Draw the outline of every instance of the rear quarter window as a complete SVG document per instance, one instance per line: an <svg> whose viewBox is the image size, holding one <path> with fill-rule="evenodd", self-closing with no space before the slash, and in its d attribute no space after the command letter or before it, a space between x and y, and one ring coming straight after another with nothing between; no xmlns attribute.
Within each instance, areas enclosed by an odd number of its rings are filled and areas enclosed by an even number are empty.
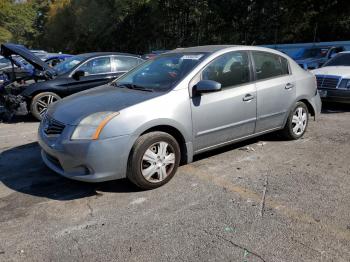
<svg viewBox="0 0 350 262"><path fill-rule="evenodd" d="M115 55L114 60L116 67L116 71L121 72L128 71L135 67L141 63L142 63L142 60L134 57L122 56L116 56Z"/></svg>
<svg viewBox="0 0 350 262"><path fill-rule="evenodd" d="M287 59L278 55L266 52L253 51L253 58L255 66L257 80L261 80L266 79L273 78L290 74L289 68L289 64Z"/></svg>

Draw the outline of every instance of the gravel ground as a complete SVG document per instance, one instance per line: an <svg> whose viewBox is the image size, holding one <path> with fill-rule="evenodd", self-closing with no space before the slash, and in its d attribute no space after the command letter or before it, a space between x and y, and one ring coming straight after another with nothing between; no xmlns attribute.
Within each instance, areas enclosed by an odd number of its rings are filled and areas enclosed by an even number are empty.
<svg viewBox="0 0 350 262"><path fill-rule="evenodd" d="M45 167L40 158L36 137L37 122L20 119L11 124L0 124L0 261L243 261L350 261L350 106L332 106L327 107L317 122L311 122L304 138L298 141L284 141L274 134L231 146L199 156L194 163L181 167L172 181L159 189L141 192L126 180L95 184L87 184L68 180L57 175Z"/></svg>

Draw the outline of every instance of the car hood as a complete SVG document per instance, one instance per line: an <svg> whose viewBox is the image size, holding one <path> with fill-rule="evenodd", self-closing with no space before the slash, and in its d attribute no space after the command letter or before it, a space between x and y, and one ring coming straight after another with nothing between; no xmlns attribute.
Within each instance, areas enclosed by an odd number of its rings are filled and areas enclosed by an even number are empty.
<svg viewBox="0 0 350 262"><path fill-rule="evenodd" d="M349 78L350 76L350 66L328 66L317 69L311 71L311 72L316 75L332 75L339 76L343 78Z"/></svg>
<svg viewBox="0 0 350 262"><path fill-rule="evenodd" d="M48 65L22 45L18 45L9 43L7 44L2 44L1 47L1 55L8 58L12 55L19 55L29 63L36 69L42 71L47 71L53 73L51 74L55 74L55 70Z"/></svg>
<svg viewBox="0 0 350 262"><path fill-rule="evenodd" d="M47 114L56 120L65 124L72 125L76 125L85 117L91 114L99 112L110 111L117 112L128 107L165 94L162 92L151 92L115 87L111 85L105 85L78 93L63 99L55 103L49 107Z"/></svg>

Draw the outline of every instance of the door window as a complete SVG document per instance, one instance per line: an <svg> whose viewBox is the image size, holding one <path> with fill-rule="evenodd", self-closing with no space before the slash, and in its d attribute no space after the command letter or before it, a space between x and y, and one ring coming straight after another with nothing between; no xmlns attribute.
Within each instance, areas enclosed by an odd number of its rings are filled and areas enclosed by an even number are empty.
<svg viewBox="0 0 350 262"><path fill-rule="evenodd" d="M139 64L142 63L142 60L137 58L132 57L120 56L115 56L114 59L116 66L116 71L119 72L125 72L130 70Z"/></svg>
<svg viewBox="0 0 350 262"><path fill-rule="evenodd" d="M253 57L255 65L257 80L261 80L276 77L285 75L289 74L289 68L287 59L284 58L278 55L273 54L265 52L253 52Z"/></svg>
<svg viewBox="0 0 350 262"><path fill-rule="evenodd" d="M225 54L219 57L212 62L203 70L202 75L202 80L212 80L221 83L223 89L225 88L239 85L250 82L250 78L249 59L247 52L241 51L243 52L233 52Z"/></svg>
<svg viewBox="0 0 350 262"><path fill-rule="evenodd" d="M81 66L78 70L81 70L91 75L91 74L95 74L110 73L111 71L111 65L110 58L108 57L102 57L98 58L95 58L87 62Z"/></svg>

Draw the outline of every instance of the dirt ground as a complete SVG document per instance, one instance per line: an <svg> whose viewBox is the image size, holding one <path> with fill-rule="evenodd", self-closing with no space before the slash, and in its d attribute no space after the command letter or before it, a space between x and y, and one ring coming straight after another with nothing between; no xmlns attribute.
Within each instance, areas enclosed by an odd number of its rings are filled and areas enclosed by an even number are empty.
<svg viewBox="0 0 350 262"><path fill-rule="evenodd" d="M196 157L194 163L180 167L178 173L170 183L158 189L150 191L140 191L126 180L95 184L88 184L65 179L46 168L41 160L36 139L37 122L21 118L10 124L0 124L0 261L245 261L249 262L260 261L350 261L350 106L327 105L317 122L310 122L308 131L303 139L296 141L284 141L274 134L247 141Z"/></svg>

